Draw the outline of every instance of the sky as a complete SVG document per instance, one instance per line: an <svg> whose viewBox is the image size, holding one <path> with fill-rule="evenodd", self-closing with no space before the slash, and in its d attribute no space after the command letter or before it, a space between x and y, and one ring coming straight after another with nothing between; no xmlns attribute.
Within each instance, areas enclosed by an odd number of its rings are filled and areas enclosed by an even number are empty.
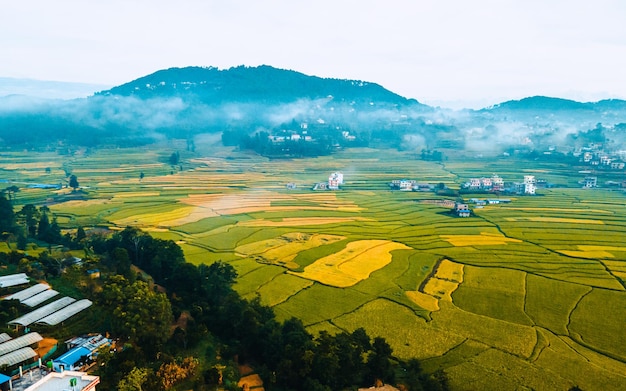
<svg viewBox="0 0 626 391"><path fill-rule="evenodd" d="M240 65L255 66L264 64L317 76L375 82L396 93L428 104L454 108L478 108L528 96L541 95L588 101L611 98L626 99L626 0L608 0L372 0L106 0L2 0L0 11L0 77L76 82L112 86L123 84L161 69L189 66L215 66L222 69Z"/></svg>

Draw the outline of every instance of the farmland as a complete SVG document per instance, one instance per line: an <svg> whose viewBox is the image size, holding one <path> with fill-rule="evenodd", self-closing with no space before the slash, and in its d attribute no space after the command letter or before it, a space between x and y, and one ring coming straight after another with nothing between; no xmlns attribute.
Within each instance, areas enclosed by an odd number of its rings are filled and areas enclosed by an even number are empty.
<svg viewBox="0 0 626 391"><path fill-rule="evenodd" d="M626 338L622 330L626 320L626 195L620 191L575 188L572 173L562 166L503 159L472 161L451 158L441 163L417 160L415 154L362 148L338 153L334 156L296 160L272 160L219 147L204 154L181 151L182 165L174 167L165 162L173 147L87 150L60 156L55 152L3 152L0 178L21 187L15 195L17 205L29 203L47 204L64 228L137 226L160 238L174 240L182 247L188 261L197 264L221 260L233 264L239 275L236 289L246 298L260 297L282 320L295 315L312 331L351 331L363 326L370 334L385 337L400 358L418 357L428 371L445 370L454 389L514 389L521 385L536 389L567 389L576 385L583 389L620 390L626 383ZM390 191L388 184L392 179L409 178L455 188L470 177L499 173L507 182L520 181L524 174L536 174L537 169L560 187L538 190L537 197L512 195L510 203L484 206L468 218L454 218L446 208L426 200L447 199L430 193ZM338 192L313 192L310 187L338 169L344 173L345 183ZM29 188L27 183L66 184L66 171L77 175L82 190ZM284 188L289 182L297 184L295 189Z"/></svg>

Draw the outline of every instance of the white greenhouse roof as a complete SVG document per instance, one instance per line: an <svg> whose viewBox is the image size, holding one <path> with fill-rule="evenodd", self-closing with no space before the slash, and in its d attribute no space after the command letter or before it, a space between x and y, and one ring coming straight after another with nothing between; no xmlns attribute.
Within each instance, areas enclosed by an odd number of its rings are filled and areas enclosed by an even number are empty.
<svg viewBox="0 0 626 391"><path fill-rule="evenodd" d="M56 325L62 322L72 316L91 306L92 302L87 299L82 299L46 317L37 321L38 324Z"/></svg>
<svg viewBox="0 0 626 391"><path fill-rule="evenodd" d="M18 324L23 326L27 326L63 308L76 301L74 298L68 297L64 297L44 306L37 309L7 323L10 324Z"/></svg>
<svg viewBox="0 0 626 391"><path fill-rule="evenodd" d="M1 279L1 276L0 279L0 288L6 287L10 287L29 283L28 277L24 276L25 277L16 277ZM4 276L7 277L11 277L9 276Z"/></svg>
<svg viewBox="0 0 626 391"><path fill-rule="evenodd" d="M18 350L12 352L5 355L0 356L0 367L4 365L10 366L13 365L18 364L25 361L37 356L37 354L31 347L25 347Z"/></svg>
<svg viewBox="0 0 626 391"><path fill-rule="evenodd" d="M29 298L21 302L21 303L30 307L35 307L38 305L55 296L59 293L55 290L50 289Z"/></svg>
<svg viewBox="0 0 626 391"><path fill-rule="evenodd" d="M43 339L40 334L35 332L31 332L21 336L14 339L9 340L0 344L0 356L4 355L22 348L27 347L36 343Z"/></svg>
<svg viewBox="0 0 626 391"><path fill-rule="evenodd" d="M10 300L15 299L21 302L33 296L50 289L49 285L43 283L39 283L10 295L3 298L5 300Z"/></svg>
<svg viewBox="0 0 626 391"><path fill-rule="evenodd" d="M2 333L1 335L0 333L0 343L7 341L13 338L6 333Z"/></svg>
<svg viewBox="0 0 626 391"><path fill-rule="evenodd" d="M8 275L0 276L0 283L6 280L14 279L19 278L27 278L27 275L24 273L16 273L18 274L14 274Z"/></svg>

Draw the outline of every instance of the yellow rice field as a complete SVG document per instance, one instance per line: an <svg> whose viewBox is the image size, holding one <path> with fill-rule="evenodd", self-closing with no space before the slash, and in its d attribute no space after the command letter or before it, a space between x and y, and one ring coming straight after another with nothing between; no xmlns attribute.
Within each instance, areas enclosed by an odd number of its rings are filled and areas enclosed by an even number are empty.
<svg viewBox="0 0 626 391"><path fill-rule="evenodd" d="M408 298L421 307L429 311L437 311L440 309L439 300L444 300L452 302L452 294L458 287L463 280L463 275L464 265L443 258L435 267L435 271L434 275L425 281L420 291L407 291L406 293Z"/></svg>
<svg viewBox="0 0 626 391"><path fill-rule="evenodd" d="M194 212L195 208L186 206L185 206L166 212L150 213L135 215L124 218L111 220L112 222L118 226L126 226L130 225L146 227L156 226L163 227L179 225L179 221L184 221Z"/></svg>
<svg viewBox="0 0 626 391"><path fill-rule="evenodd" d="M61 166L60 161L50 161L46 162L25 162L15 163L11 164L11 163L3 165L2 169L11 171L16 170L29 170L51 168L57 168Z"/></svg>
<svg viewBox="0 0 626 391"><path fill-rule="evenodd" d="M552 208L530 207L510 207L506 209L508 210L531 211L551 211L571 213L580 213L582 214L591 212L593 213L611 215L615 213L610 211L605 210L595 209L571 208Z"/></svg>
<svg viewBox="0 0 626 391"><path fill-rule="evenodd" d="M431 312L440 310L439 303L439 299L431 295L417 291L407 291L406 294L409 299L419 306Z"/></svg>
<svg viewBox="0 0 626 391"><path fill-rule="evenodd" d="M562 223L585 224L592 224L603 225L604 222L600 220L583 219L567 218L545 217L507 217L506 220L509 221L522 221L545 222Z"/></svg>
<svg viewBox="0 0 626 391"><path fill-rule="evenodd" d="M368 277L373 272L380 269L390 263L392 259L391 251L411 248L403 244L386 240L363 240L349 243L346 248L339 252L319 259L312 264L306 267L302 273L294 273L295 275L329 285L337 287L347 287L352 286Z"/></svg>
<svg viewBox="0 0 626 391"><path fill-rule="evenodd" d="M337 223L343 223L355 221L371 221L371 219L357 217L353 218L340 218L313 217L309 218L284 218L279 221L273 221L262 219L246 221L238 223L239 226L256 227L283 227L302 226L321 225Z"/></svg>
<svg viewBox="0 0 626 391"><path fill-rule="evenodd" d="M429 279L423 288L423 292L436 298L450 302L452 302L451 294L458 288L459 284L458 282L450 281L434 277Z"/></svg>
<svg viewBox="0 0 626 391"><path fill-rule="evenodd" d="M510 242L515 243L521 243L521 240L506 237L502 235L498 234L481 233L480 235L440 235L440 237L451 244L456 247L491 245L505 245Z"/></svg>
<svg viewBox="0 0 626 391"><path fill-rule="evenodd" d="M610 251L626 252L626 247L614 246L607 246L585 245L578 245L578 250L559 250L559 252L569 256L594 259L601 258L614 258L615 256Z"/></svg>
<svg viewBox="0 0 626 391"><path fill-rule="evenodd" d="M122 193L116 193L114 197L113 198L114 200L120 198L124 199L128 198L141 197L156 197L160 196L160 192L126 192Z"/></svg>
<svg viewBox="0 0 626 391"><path fill-rule="evenodd" d="M338 241L344 239L344 237L335 235L315 234L307 234L295 232L283 235L277 238L256 242L240 246L235 249L236 253L245 256L255 256L264 262L281 264L290 268L296 268L300 266L291 261L302 251Z"/></svg>
<svg viewBox="0 0 626 391"><path fill-rule="evenodd" d="M435 275L435 277L440 279L447 280L459 283L463 282L463 274L464 264L456 263L446 259L444 259L439 262Z"/></svg>
<svg viewBox="0 0 626 391"><path fill-rule="evenodd" d="M317 211L329 210L351 212L359 212L364 209L351 202L336 201L336 197L329 197L325 195L323 197L319 197L314 194L310 195L306 194L292 195L266 191L259 191L259 192L236 194L199 194L191 195L180 200L183 203L204 208L213 210L217 215L229 215L250 213L257 212L277 212L286 211L319 210ZM288 201L293 201L296 200L302 200L312 202L319 202L317 206L302 205L296 206L273 206L271 202Z"/></svg>

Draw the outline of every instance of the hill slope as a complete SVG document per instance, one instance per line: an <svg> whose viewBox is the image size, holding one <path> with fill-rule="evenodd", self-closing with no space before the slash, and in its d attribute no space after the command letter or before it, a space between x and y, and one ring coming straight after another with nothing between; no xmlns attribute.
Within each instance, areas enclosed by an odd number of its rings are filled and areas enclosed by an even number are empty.
<svg viewBox="0 0 626 391"><path fill-rule="evenodd" d="M405 98L390 91L377 84L363 81L332 79L310 76L291 70L284 70L265 65L256 67L241 66L223 70L213 67L198 67L174 68L162 70L100 93L99 95L135 96L145 98L172 96L194 98L204 103L211 104L229 102L244 102L281 103L292 102L301 99L316 99L332 97L334 101L368 103L373 102L397 105L418 105L417 101Z"/></svg>

